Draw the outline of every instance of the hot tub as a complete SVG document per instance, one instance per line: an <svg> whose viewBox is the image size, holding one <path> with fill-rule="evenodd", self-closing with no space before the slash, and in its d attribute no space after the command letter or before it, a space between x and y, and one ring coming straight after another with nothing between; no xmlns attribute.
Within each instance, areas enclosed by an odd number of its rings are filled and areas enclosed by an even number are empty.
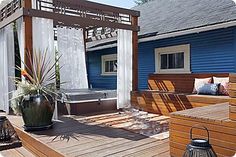
<svg viewBox="0 0 236 157"><path fill-rule="evenodd" d="M79 89L73 90L61 89L60 91L61 95L58 99L58 105L59 113L64 114L82 114L107 111L113 110L116 110L117 90L97 89Z"/></svg>

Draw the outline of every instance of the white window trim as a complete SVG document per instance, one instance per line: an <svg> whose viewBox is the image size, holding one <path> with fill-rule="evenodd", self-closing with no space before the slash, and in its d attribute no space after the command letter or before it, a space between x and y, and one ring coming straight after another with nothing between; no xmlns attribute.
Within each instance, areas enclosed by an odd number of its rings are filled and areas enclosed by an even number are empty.
<svg viewBox="0 0 236 157"><path fill-rule="evenodd" d="M101 75L104 76L113 76L117 75L117 72L105 72L105 62L108 61L113 60L117 60L117 54L112 54L108 55L102 55L101 58L101 67L102 65L101 70L102 70L101 73L102 71Z"/></svg>
<svg viewBox="0 0 236 157"><path fill-rule="evenodd" d="M186 45L181 45L173 46L158 48L155 49L155 73L163 74L176 73L191 73L190 68L190 44L184 44ZM184 68L180 69L162 69L160 68L161 66L160 58L161 54L169 54L177 52L176 53L180 52L184 52Z"/></svg>

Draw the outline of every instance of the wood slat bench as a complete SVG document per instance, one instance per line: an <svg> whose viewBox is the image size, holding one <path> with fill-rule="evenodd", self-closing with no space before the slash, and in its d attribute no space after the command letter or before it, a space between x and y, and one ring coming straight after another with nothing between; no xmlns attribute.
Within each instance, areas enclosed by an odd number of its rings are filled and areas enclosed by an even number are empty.
<svg viewBox="0 0 236 157"><path fill-rule="evenodd" d="M182 110L198 107L206 106L215 104L220 103L229 102L229 96L221 96L201 95L191 94L194 86L194 79L197 78L218 77L229 77L229 73L216 73L214 74L153 74L149 75L148 86L149 90L137 91L133 91L131 94L132 101L132 105L139 107L148 112L166 115L169 115L169 113Z"/></svg>
<svg viewBox="0 0 236 157"><path fill-rule="evenodd" d="M176 157L182 156L186 149L186 145L190 142L190 138L189 134L191 127L197 124L203 125L208 128L210 135L210 142L212 145L214 150L217 154L218 157L231 157L235 155L236 151L236 121L229 120L229 107L228 102L224 104L220 104L191 109L188 110L175 112L170 114L171 115L170 124L170 148L171 156ZM194 137L206 138L206 132L197 129L193 131Z"/></svg>
<svg viewBox="0 0 236 157"><path fill-rule="evenodd" d="M175 112L170 114L171 119L170 120L170 150L171 156L177 157L182 156L186 148L186 146L190 141L189 136L190 128L196 124L204 126L208 128L210 135L210 143L212 144L213 148L219 157L226 157L224 156L230 157L236 155L236 112L235 108L236 104L236 74L229 74L229 83L230 81L229 90L229 103L219 104L197 108L181 111ZM194 137L199 136L197 137L206 138L206 134L201 130L195 130Z"/></svg>
<svg viewBox="0 0 236 157"><path fill-rule="evenodd" d="M229 109L229 116L231 120L235 120L236 122L236 74L230 74L230 79L229 90L229 94L231 98L230 97L229 104L230 104Z"/></svg>

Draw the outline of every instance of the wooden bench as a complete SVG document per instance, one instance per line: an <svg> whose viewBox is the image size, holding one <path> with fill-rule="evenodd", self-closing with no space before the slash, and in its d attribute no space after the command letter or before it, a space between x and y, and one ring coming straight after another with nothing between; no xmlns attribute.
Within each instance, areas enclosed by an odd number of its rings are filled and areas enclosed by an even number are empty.
<svg viewBox="0 0 236 157"><path fill-rule="evenodd" d="M138 91L133 91L131 94L132 101L132 105L136 106L148 112L166 115L169 115L169 113L182 110L198 107L213 105L214 104L228 102L230 97L226 96L199 95L193 94L192 95L192 91L194 86L194 82L195 78L201 78L214 77L212 76L219 77L229 77L229 73L222 73L220 74L216 73L214 74L153 74L149 75L148 84L148 90Z"/></svg>
<svg viewBox="0 0 236 157"><path fill-rule="evenodd" d="M210 142L213 147L214 151L216 152L218 157L230 156L234 156L236 153L236 93L236 74L229 74L229 103L218 104L214 105L197 108L176 112L170 114L170 152L171 156L175 157L182 156L186 149L186 145L190 142L189 135L190 130L192 126L197 124L202 125L208 128L210 137ZM195 130L193 133L195 137L199 137L206 138L206 134L201 130Z"/></svg>
<svg viewBox="0 0 236 157"><path fill-rule="evenodd" d="M186 149L186 145L190 143L190 130L192 126L197 125L201 125L207 127L209 131L210 139L210 143L213 147L214 151L216 152L218 157L233 157L236 152L236 121L229 120L229 106L227 102L223 104L219 104L208 106L181 111L176 112L169 114L171 115L170 122L170 152L171 156L176 157L183 156ZM195 129L193 130L194 137L198 137L206 139L206 134L203 130Z"/></svg>

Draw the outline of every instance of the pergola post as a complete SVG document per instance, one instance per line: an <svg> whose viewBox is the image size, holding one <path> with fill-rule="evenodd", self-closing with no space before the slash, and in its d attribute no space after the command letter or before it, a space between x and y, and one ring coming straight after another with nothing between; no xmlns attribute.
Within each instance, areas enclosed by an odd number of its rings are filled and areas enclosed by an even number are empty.
<svg viewBox="0 0 236 157"><path fill-rule="evenodd" d="M132 91L137 91L138 89L138 31L133 31L132 34L132 49L133 51L132 56L133 54L132 61L133 59L132 66ZM132 21L131 21L133 26L138 26L138 17L134 16L132 16Z"/></svg>
<svg viewBox="0 0 236 157"><path fill-rule="evenodd" d="M24 29L25 39L25 44L24 48L25 46L24 55L24 62L29 69L25 69L29 72L29 71L31 68L30 64L30 60L32 60L33 43L33 33L32 26L33 28L32 23L32 17L28 16L23 16L23 20L25 25L24 24L25 31ZM32 4L31 0L24 0L22 6L28 9L32 9ZM31 58L28 57L29 53L31 57Z"/></svg>

